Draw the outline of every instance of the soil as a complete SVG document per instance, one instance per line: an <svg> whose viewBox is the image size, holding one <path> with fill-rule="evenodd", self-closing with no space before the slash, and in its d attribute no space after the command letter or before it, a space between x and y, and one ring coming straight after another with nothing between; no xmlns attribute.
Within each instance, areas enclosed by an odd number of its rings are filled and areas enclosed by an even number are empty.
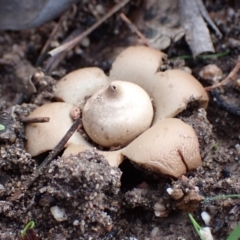
<svg viewBox="0 0 240 240"><path fill-rule="evenodd" d="M210 102L207 110L197 109L194 104L177 116L194 127L199 139L203 163L198 169L188 173L179 179L175 179L150 172L136 166L126 159L118 168L110 167L103 157L97 154L94 150L85 152L66 158L61 157L62 152L48 165L43 174L38 177L29 188L21 192L18 191L43 161L48 153L32 158L25 148L24 123L20 120L37 107L47 102L55 101L52 92L55 82L66 73L78 68L88 66L97 66L102 68L107 74L114 58L125 46L138 44L138 39L120 19L117 14L92 33L82 45L70 51L55 69L49 70L46 58L35 67L42 48L58 20L50 22L38 28L19 32L0 31L0 123L6 127L0 133L0 239L18 239L21 231L29 221L33 220L35 224L31 239L63 240L68 239L101 239L142 240L199 239L188 216L190 212L201 226L206 226L200 215L204 210L212 216L209 225L215 239L224 240L237 225L240 219L240 199L231 197L223 199L207 200L211 197L240 194L240 130L239 117L240 109L239 88L234 82L210 92ZM199 71L208 64L215 64L220 68L225 76L233 69L237 61L240 48L239 34L240 8L238 1L210 0L205 2L208 11L224 36L221 40L211 33L216 53L229 51L227 55L213 58L203 58L173 60L175 56L192 55L183 38L169 46L165 51L170 59L167 67L188 66L205 87L212 84L199 76ZM67 12L59 30L51 41L51 48L57 45L80 26L86 30L97 18L92 12L91 6L78 4ZM143 9L140 1L135 1L122 10L129 16L135 12ZM98 1L107 11L113 5L108 1ZM53 216L54 209L62 214L57 221ZM30 78L30 76L38 71L46 72L40 79L37 74ZM172 189L173 193L169 195L167 190Z"/></svg>

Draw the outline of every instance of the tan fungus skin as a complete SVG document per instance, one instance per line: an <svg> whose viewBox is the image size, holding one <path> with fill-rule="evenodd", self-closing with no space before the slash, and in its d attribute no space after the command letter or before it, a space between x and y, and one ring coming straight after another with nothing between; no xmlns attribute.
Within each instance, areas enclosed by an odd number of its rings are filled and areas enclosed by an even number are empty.
<svg viewBox="0 0 240 240"><path fill-rule="evenodd" d="M188 103L193 100L197 100L200 107L206 108L208 103L208 97L205 91L201 85L193 76L188 74L181 70L168 70L165 72L158 72L166 55L154 49L141 46L127 48L121 53L114 62L108 79L101 70L94 68L94 72L99 74L88 73L88 68L82 69L74 72L81 72L79 79L69 80L70 73L57 84L55 95L58 99L76 104L83 102L102 87L105 90L110 81L120 79L126 82L131 82L136 84L143 88L153 100L155 113L153 125L134 140L127 146L119 151L111 152L108 151L104 152L96 150L101 154L104 155L112 166L117 166L123 161L123 155L135 162L156 172L174 177L179 177L188 171L196 168L201 164L201 160L198 140L194 131L191 126L184 123L178 119L163 119L167 117L173 117L186 108ZM50 133L51 128L56 129L57 121L54 120L53 126L48 128L43 127L46 123L39 124L39 127L44 129L43 131L37 130L32 126L26 128L26 132L33 132L33 138L28 135L28 139L37 139L42 138L41 142L47 146L39 150L35 150L36 146L34 141L28 140L27 147L30 153L36 155L47 150L51 150L59 142L61 138L56 136L53 143L44 143L47 139L51 140L52 136ZM64 156L81 151L93 148L79 134L78 143L68 144L68 148L65 151ZM45 112L40 115L37 108L30 116L46 116L56 119L52 114L53 108L49 109L49 113ZM100 80L95 80L86 76L98 75ZM70 125L60 131L64 136ZM62 115L69 115L70 109ZM96 114L94 118L101 116ZM61 118L59 114L57 119ZM117 116L121 116L120 112Z"/></svg>
<svg viewBox="0 0 240 240"><path fill-rule="evenodd" d="M25 134L28 140L26 143L26 149L32 156L36 156L44 152L51 150L56 146L72 125L73 121L70 116L70 112L73 106L72 104L58 102L46 104L34 110L28 117L50 117L50 121L45 123L35 123L27 124L25 130ZM66 147L71 143L88 146L91 145L83 139L79 133L74 133L67 143Z"/></svg>
<svg viewBox="0 0 240 240"><path fill-rule="evenodd" d="M89 68L84 68L71 72L65 76L57 83L54 91L55 97L59 100L76 105L83 104L85 103L86 99L92 95L98 90L103 87L108 85L109 84L108 79L104 72L99 68L95 67L87 67Z"/></svg>
<svg viewBox="0 0 240 240"><path fill-rule="evenodd" d="M152 98L151 93L155 86L153 76L156 72L158 72L163 63L163 60L167 58L167 55L155 49L147 47L141 46L132 46L125 49L115 60L112 65L109 76L110 80L114 80L119 79L122 81L128 81L136 84L143 88Z"/></svg>
<svg viewBox="0 0 240 240"><path fill-rule="evenodd" d="M193 129L190 125L186 124L179 119L172 118L168 118L159 121L153 126L147 130L123 149L122 154L132 161L156 172L166 175L172 176L177 178L184 174L189 170L192 170L201 165L201 156L200 156L198 139Z"/></svg>
<svg viewBox="0 0 240 240"><path fill-rule="evenodd" d="M205 90L201 84L190 74L182 70L178 69L174 69L163 72L159 72L155 75L154 79L155 81L154 88L151 94L155 108L154 123L161 119L172 117L174 117L181 112L187 108L188 103L194 101L198 101L199 107L206 109L208 105L209 98Z"/></svg>

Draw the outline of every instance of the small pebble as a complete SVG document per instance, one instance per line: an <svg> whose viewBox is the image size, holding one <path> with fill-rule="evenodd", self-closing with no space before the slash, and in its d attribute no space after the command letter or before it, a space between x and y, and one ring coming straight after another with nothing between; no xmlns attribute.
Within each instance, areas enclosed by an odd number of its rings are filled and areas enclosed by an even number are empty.
<svg viewBox="0 0 240 240"><path fill-rule="evenodd" d="M210 64L202 68L200 72L199 73L200 77L206 80L210 80L214 82L214 83L217 82L223 78L223 73L221 69L217 66L214 64Z"/></svg>
<svg viewBox="0 0 240 240"><path fill-rule="evenodd" d="M210 222L211 218L209 214L205 211L204 210L201 214L201 216L206 225L208 226Z"/></svg>
<svg viewBox="0 0 240 240"><path fill-rule="evenodd" d="M61 222L67 220L67 216L64 209L62 209L57 206L54 206L50 208L50 210L52 214L56 221Z"/></svg>
<svg viewBox="0 0 240 240"><path fill-rule="evenodd" d="M159 228L158 227L154 227L151 232L151 237L156 237L159 233Z"/></svg>
<svg viewBox="0 0 240 240"><path fill-rule="evenodd" d="M169 195L171 195L172 194L174 190L171 188L167 188L166 190Z"/></svg>
<svg viewBox="0 0 240 240"><path fill-rule="evenodd" d="M214 240L213 235L212 237L211 229L208 227L203 227L205 228L201 228L199 231L201 235L202 235L204 240Z"/></svg>
<svg viewBox="0 0 240 240"><path fill-rule="evenodd" d="M78 226L79 224L79 220L74 220L73 224L74 226Z"/></svg>

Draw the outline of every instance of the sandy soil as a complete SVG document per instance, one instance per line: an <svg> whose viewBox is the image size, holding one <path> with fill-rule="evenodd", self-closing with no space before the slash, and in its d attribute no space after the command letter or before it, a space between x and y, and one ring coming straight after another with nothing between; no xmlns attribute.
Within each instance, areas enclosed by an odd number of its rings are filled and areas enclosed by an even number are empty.
<svg viewBox="0 0 240 240"><path fill-rule="evenodd" d="M25 149L24 125L21 120L21 116L27 116L33 109L47 102L54 101L52 92L55 82L66 72L85 66L99 66L107 73L114 58L121 49L137 41L137 37L122 23L118 17L114 17L89 36L91 44L76 48L69 53L54 71L47 73L40 82L34 83L37 91L33 93L28 75L36 71L35 64L42 48L56 22L53 21L35 29L20 32L2 31L0 35L0 123L5 125L5 129L0 132L0 239L18 239L20 232L29 221L33 220L36 226L34 230L39 239L59 240L70 239L93 239L106 240L115 239L142 240L198 239L188 216L189 211L201 225L206 226L200 216L202 211L208 212L211 217L210 226L215 239L224 240L237 225L240 218L240 199L231 198L207 201L209 197L240 193L239 172L240 160L239 87L231 83L221 89L210 92L210 104L206 111L202 109L198 110L191 107L176 117L193 126L199 139L203 164L196 170L179 179L174 179L149 172L135 166L127 159L117 168L110 167L102 156L90 151L66 158L59 156L53 159L43 174L36 179L31 186L16 197L16 193L43 161L47 153L34 158ZM226 1L207 1L206 5L212 17L224 35L223 39L219 40L212 34L216 52L230 51L226 56L214 58L203 58L180 60L177 64L173 57L191 54L187 45L183 39L166 49L169 59L168 68L184 65L190 67L197 78L206 86L211 84L199 76L200 69L207 64L215 64L223 70L224 77L233 69L237 61L240 46L239 33L240 8L236 1ZM72 10L66 13L65 28L61 28L52 42L52 46L66 38L71 31L79 26L79 21L87 28L94 19L87 8L72 17ZM50 209L56 206L65 213L61 221L56 221ZM173 198L167 193L166 188L172 188L181 199ZM136 3L125 9L127 14L139 7ZM47 64L45 59L37 68L44 70ZM159 207L162 217L156 217Z"/></svg>

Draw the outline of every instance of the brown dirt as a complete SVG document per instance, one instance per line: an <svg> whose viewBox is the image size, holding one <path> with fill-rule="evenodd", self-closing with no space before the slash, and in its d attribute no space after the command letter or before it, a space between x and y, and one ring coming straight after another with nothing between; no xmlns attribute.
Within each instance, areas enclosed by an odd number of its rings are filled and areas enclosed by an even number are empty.
<svg viewBox="0 0 240 240"><path fill-rule="evenodd" d="M201 201L205 198L223 195L240 193L240 153L239 94L238 88L233 84L229 84L220 91L216 91L210 94L210 104L206 112L202 109L198 111L191 107L177 117L193 126L199 138L203 162L202 166L179 179L172 179L147 172L133 165L127 160L118 168L112 168L107 164L102 156L97 155L94 151L82 153L65 159L60 156L52 161L45 172L15 201L10 197L19 189L48 154L32 158L25 148L24 126L19 117L26 116L38 106L53 100L52 89L56 80L66 72L85 66L99 66L107 72L116 54L124 47L137 42L137 38L120 20L117 15L89 36L91 45L86 47L81 46L71 51L52 74L53 78L47 76L35 84L37 92L33 93L32 87L29 83L29 74L37 70L33 67L42 48L56 22L53 21L35 29L18 32L4 31L0 32L0 122L6 126L6 130L0 131L0 239L17 239L25 225L32 219L35 223L35 231L40 239L94 239L104 240L116 239L143 240L198 239L187 214L191 212L201 226L205 226L200 216L202 211L207 211L211 217L210 226L215 239L224 240L239 222L240 216L240 199L234 198L211 201ZM226 56L210 59L199 58L186 60L184 64L192 69L195 76L205 85L209 84L199 77L199 70L208 63L217 64L226 76L235 66L240 48L239 35L240 7L237 1L209 1L205 4L224 36L220 41L212 34L216 52L230 51ZM62 40L81 23L86 29L95 19L87 7L80 9L78 5L78 14L72 17L72 9L67 12L64 24L52 43ZM192 55L183 39L167 48L169 59L179 55ZM57 222L51 213L50 208L56 206L63 209L67 217L62 222ZM134 3L123 10L128 14L142 6ZM173 188L175 200L167 194L166 188ZM169 67L176 66L176 61L170 60ZM46 61L40 64L39 69L45 69ZM155 212L159 210L162 217L157 217ZM107 10L111 4L105 4ZM98 1L101 5L105 1Z"/></svg>

